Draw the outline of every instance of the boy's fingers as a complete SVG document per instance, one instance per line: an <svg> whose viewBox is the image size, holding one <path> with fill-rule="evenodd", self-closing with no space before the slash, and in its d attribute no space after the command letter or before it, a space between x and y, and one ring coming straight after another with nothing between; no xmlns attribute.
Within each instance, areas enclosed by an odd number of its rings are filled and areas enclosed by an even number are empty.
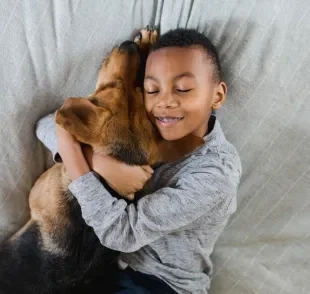
<svg viewBox="0 0 310 294"><path fill-rule="evenodd" d="M146 173L146 180L152 179L151 178L152 176L153 175L147 172Z"/></svg>
<svg viewBox="0 0 310 294"><path fill-rule="evenodd" d="M143 165L141 166L143 170L151 174L155 173L154 172L154 170L148 165Z"/></svg>
<svg viewBox="0 0 310 294"><path fill-rule="evenodd" d="M129 200L134 200L134 198L135 194L133 193L128 195L125 197Z"/></svg>

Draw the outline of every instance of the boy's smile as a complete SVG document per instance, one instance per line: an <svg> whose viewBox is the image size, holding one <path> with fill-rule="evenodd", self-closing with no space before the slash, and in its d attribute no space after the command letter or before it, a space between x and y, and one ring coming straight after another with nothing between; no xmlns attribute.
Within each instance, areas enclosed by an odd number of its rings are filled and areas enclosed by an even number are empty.
<svg viewBox="0 0 310 294"><path fill-rule="evenodd" d="M152 122L158 129L164 139L169 140L176 140L190 134L202 137L208 132L208 122L212 108L219 108L224 101L226 96L226 87L224 83L216 82L213 77L213 66L210 61L206 52L198 46L185 47L187 48L173 47L162 48L151 53L147 60L144 84L146 110Z"/></svg>

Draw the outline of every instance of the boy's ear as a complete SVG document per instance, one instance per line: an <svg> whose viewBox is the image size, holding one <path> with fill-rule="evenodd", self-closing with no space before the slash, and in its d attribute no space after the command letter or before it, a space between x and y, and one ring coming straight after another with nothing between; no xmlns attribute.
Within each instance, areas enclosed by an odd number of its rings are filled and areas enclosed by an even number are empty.
<svg viewBox="0 0 310 294"><path fill-rule="evenodd" d="M213 98L212 108L213 110L217 110L222 107L226 100L227 91L227 87L225 83L224 82L220 82L215 88L214 99Z"/></svg>
<svg viewBox="0 0 310 294"><path fill-rule="evenodd" d="M104 108L98 107L91 103L88 99L82 98L68 98L60 109L56 113L55 119L57 124L61 126L69 132L79 141L86 144L91 144L96 138L94 131L97 128L94 126L99 126L102 119L105 116L106 112Z"/></svg>

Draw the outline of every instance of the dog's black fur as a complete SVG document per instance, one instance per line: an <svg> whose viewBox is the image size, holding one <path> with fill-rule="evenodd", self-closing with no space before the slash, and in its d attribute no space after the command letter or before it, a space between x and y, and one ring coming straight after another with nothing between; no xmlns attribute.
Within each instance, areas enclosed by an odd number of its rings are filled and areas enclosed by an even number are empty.
<svg viewBox="0 0 310 294"><path fill-rule="evenodd" d="M42 249L41 244L41 238L39 229L35 223L13 242L8 241L1 246L0 251L0 294L40 294L51 293L55 294L92 293L99 291L102 293L114 293L118 284L118 279L117 252L111 250L101 245L92 228L87 225L83 219L80 207L76 199L72 196L68 194L68 205L70 220L70 225L53 237L54 240L63 254L53 254Z"/></svg>

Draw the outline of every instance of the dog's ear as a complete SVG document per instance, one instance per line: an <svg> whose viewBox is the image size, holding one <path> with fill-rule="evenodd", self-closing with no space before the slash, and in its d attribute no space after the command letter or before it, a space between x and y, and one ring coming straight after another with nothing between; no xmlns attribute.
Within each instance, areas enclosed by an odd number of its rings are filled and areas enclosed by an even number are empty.
<svg viewBox="0 0 310 294"><path fill-rule="evenodd" d="M94 140L98 139L97 135L97 131L99 131L104 119L109 115L109 111L104 108L95 106L91 101L85 98L68 98L60 109L56 113L55 119L57 124L61 126L69 132L79 141L86 144L92 144Z"/></svg>

